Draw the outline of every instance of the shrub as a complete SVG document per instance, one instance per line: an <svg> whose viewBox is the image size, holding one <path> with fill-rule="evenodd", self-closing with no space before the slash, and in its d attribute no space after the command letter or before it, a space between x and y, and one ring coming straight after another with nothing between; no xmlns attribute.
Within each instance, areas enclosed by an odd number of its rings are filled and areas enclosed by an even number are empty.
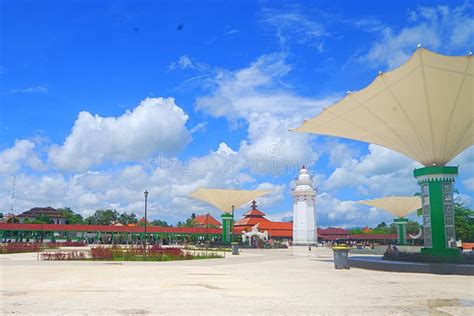
<svg viewBox="0 0 474 316"><path fill-rule="evenodd" d="M113 259L113 253L111 248L99 246L100 247L97 247L91 248L91 256L93 260L109 260Z"/></svg>
<svg viewBox="0 0 474 316"><path fill-rule="evenodd" d="M158 245L154 245L148 249L148 253L155 255L162 255L179 256L183 256L183 251L179 248L175 247L167 248L162 247Z"/></svg>
<svg viewBox="0 0 474 316"><path fill-rule="evenodd" d="M16 243L8 243L0 245L0 253L2 254L17 253L36 252L40 251L41 247L41 244L37 243L18 243L14 242Z"/></svg>
<svg viewBox="0 0 474 316"><path fill-rule="evenodd" d="M50 248L69 247L82 247L86 246L86 243L82 242L78 242L68 241L66 242L53 242L45 244L46 247Z"/></svg>

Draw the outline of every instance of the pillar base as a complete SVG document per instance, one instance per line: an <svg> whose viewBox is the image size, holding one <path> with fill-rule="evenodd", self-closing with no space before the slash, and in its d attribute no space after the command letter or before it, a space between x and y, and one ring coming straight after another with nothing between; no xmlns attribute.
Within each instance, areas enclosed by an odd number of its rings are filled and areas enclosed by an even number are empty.
<svg viewBox="0 0 474 316"><path fill-rule="evenodd" d="M461 253L459 249L455 248L446 248L442 249L430 248L422 248L421 251L422 254L430 255L435 256L452 257L456 257L460 256Z"/></svg>

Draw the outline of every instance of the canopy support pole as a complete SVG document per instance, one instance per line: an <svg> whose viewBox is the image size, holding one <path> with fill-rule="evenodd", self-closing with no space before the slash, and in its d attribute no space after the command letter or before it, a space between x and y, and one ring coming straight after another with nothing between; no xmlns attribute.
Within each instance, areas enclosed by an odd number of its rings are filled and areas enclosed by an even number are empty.
<svg viewBox="0 0 474 316"><path fill-rule="evenodd" d="M416 169L414 171L414 175L420 185L421 191L424 232L424 248L421 249L422 253L440 256L455 256L459 255L459 249L456 248L456 243L454 215L453 184L459 168L450 166L433 166Z"/></svg>
<svg viewBox="0 0 474 316"><path fill-rule="evenodd" d="M405 245L407 244L406 237L408 219L402 218L393 219L396 226L397 232L397 240L399 245Z"/></svg>

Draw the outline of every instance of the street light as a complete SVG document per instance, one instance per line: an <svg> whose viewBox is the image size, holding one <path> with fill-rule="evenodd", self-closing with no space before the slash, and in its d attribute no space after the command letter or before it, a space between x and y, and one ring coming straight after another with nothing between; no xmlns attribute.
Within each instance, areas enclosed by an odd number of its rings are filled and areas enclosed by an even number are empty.
<svg viewBox="0 0 474 316"><path fill-rule="evenodd" d="M229 241L233 242L234 241L233 239L233 235L234 219L234 205L232 205L232 215L231 226L231 230L230 234L231 236L231 240Z"/></svg>
<svg viewBox="0 0 474 316"><path fill-rule="evenodd" d="M143 242L144 250L144 255L146 261L147 251L146 247L147 245L147 205L148 191L146 190L144 191L145 203L145 208L144 225L144 244Z"/></svg>

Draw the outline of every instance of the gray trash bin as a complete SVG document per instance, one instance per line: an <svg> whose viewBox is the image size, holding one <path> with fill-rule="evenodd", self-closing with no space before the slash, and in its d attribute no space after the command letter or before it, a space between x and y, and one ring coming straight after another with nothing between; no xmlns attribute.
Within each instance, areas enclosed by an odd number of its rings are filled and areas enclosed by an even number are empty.
<svg viewBox="0 0 474 316"><path fill-rule="evenodd" d="M332 248L334 252L334 259L335 269L349 269L349 265L348 258L349 247L343 246L337 246Z"/></svg>
<svg viewBox="0 0 474 316"><path fill-rule="evenodd" d="M235 242L233 242L231 243L232 251L232 255L239 255L239 243Z"/></svg>

